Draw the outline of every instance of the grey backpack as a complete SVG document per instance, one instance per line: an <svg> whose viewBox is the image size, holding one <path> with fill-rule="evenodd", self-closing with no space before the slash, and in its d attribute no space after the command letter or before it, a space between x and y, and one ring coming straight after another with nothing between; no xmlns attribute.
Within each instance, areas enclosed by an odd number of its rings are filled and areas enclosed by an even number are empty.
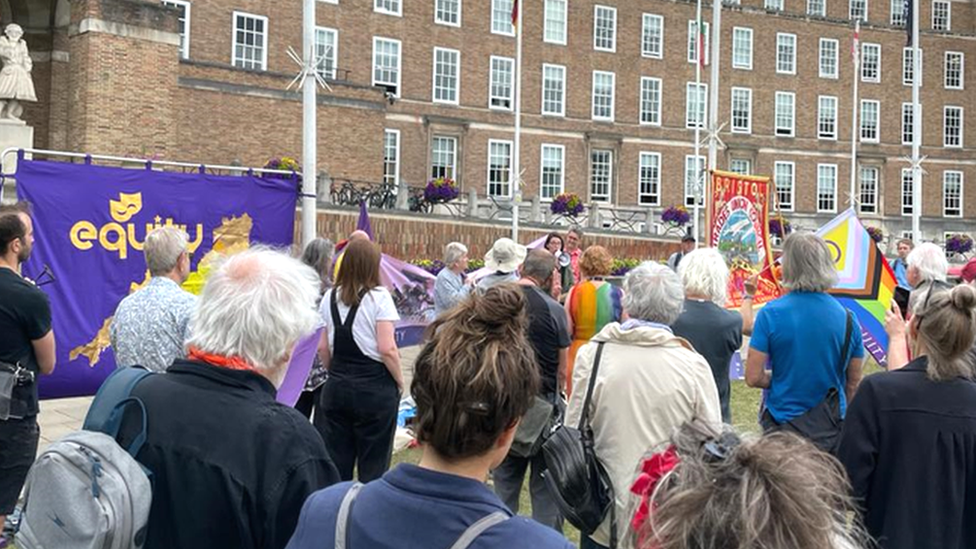
<svg viewBox="0 0 976 549"><path fill-rule="evenodd" d="M84 430L70 433L49 446L35 461L26 481L23 512L16 538L17 545L22 549L122 549L139 548L145 543L152 496L152 486L149 473L134 459L146 440L146 412L144 404L138 399L129 397L132 387L150 373L144 370L122 369L113 373L100 389L92 404L85 422ZM134 404L141 413L142 429L126 449L116 441L125 408Z"/></svg>

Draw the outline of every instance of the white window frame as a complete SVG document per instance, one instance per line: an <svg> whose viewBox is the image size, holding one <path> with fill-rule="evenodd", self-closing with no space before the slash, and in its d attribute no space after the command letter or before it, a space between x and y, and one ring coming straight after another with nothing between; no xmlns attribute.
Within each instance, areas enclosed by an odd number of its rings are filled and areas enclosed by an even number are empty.
<svg viewBox="0 0 976 549"><path fill-rule="evenodd" d="M565 146L560 144L542 143L540 149L540 159L539 163L540 167L540 184L539 195L542 200L551 200L556 196L564 192L566 175L565 170ZM555 150L559 150L559 186L551 195L547 196L546 189L546 153L547 149Z"/></svg>
<svg viewBox="0 0 976 549"><path fill-rule="evenodd" d="M947 0L933 0L932 5L932 30L943 32L947 32L951 31L951 13L952 3ZM936 28L937 8L940 4L945 6L945 28Z"/></svg>
<svg viewBox="0 0 976 549"><path fill-rule="evenodd" d="M837 39L819 38L818 61L818 73L820 78L831 79L835 80L839 78L839 42ZM833 69L833 73L825 72L824 60L828 60ZM831 53L829 49L832 49L832 55L824 55ZM831 48L825 48L825 45L830 45Z"/></svg>
<svg viewBox="0 0 976 549"><path fill-rule="evenodd" d="M693 129L697 126L704 128L707 123L708 95L708 84L703 82L699 85L694 82L688 82L686 85L686 100L685 127L689 129ZM700 97L701 101L695 103L700 103L701 109L696 108L694 114L691 109L691 102L689 99L692 93L692 89L696 89L698 93L696 97ZM697 120L699 111L701 114L700 123L692 119L693 115Z"/></svg>
<svg viewBox="0 0 976 549"><path fill-rule="evenodd" d="M461 27L462 23L462 16L463 0L435 0L434 11L434 22L437 24L453 27ZM455 22L439 18L441 12L447 13L447 10L442 10L441 5L445 2L456 2L457 6L456 18Z"/></svg>
<svg viewBox="0 0 976 549"><path fill-rule="evenodd" d="M729 162L728 168L730 172L742 175L750 175L752 171L752 162L750 159L736 158L731 158Z"/></svg>
<svg viewBox="0 0 976 549"><path fill-rule="evenodd" d="M591 201L609 203L612 201L613 193L613 186L614 156L615 152L611 149L594 148L590 151L589 168L589 196ZM606 194L594 194L594 188L595 183L594 178L594 155L603 153L607 153L607 169Z"/></svg>
<svg viewBox="0 0 976 549"><path fill-rule="evenodd" d="M615 117L615 72L593 70L592 76L591 101L591 119L595 121L604 121L613 122ZM609 75L610 79L609 110L609 116L597 115L597 80L598 76L605 77Z"/></svg>
<svg viewBox="0 0 976 549"><path fill-rule="evenodd" d="M776 161L774 164L774 183L775 203L781 211L794 211L795 205L795 192L796 176L795 163L792 161ZM780 199L780 186L779 184L780 166L789 167L789 187L788 191L790 202L785 204Z"/></svg>
<svg viewBox="0 0 976 549"><path fill-rule="evenodd" d="M433 51L432 76L432 102L440 104L459 105L461 73L461 55L460 51L455 49L435 47ZM444 74L443 79L453 78L454 82L453 93L453 98L448 98L438 97L438 54L454 55L454 76ZM443 90L450 92L452 88L444 86Z"/></svg>
<svg viewBox="0 0 976 549"><path fill-rule="evenodd" d="M785 33L777 33L776 38L776 74L796 75L796 50L797 38L795 34ZM789 48L788 56L783 57L784 48Z"/></svg>
<svg viewBox="0 0 976 549"><path fill-rule="evenodd" d="M394 85L397 91L392 95L397 96L402 95L402 89L401 85L402 75L402 42L396 39L379 36L373 36L372 64L372 76L371 81L373 86L381 86ZM377 80L377 70L378 66L377 59L377 44L380 42L385 42L396 45L396 82L389 82Z"/></svg>
<svg viewBox="0 0 976 549"><path fill-rule="evenodd" d="M752 100L753 96L752 89L739 87L732 87L730 94L730 124L732 133L747 134L751 134L752 130ZM736 114L736 97L737 93L745 95L746 112L745 121L745 125L737 125Z"/></svg>
<svg viewBox="0 0 976 549"><path fill-rule="evenodd" d="M881 45L876 43L861 43L861 55L860 59L861 65L861 81L868 83L881 83L881 78L882 66ZM875 52L877 61L875 67L876 71L874 75L868 74L869 66L867 62L869 50Z"/></svg>
<svg viewBox="0 0 976 549"><path fill-rule="evenodd" d="M943 173L943 217L959 218L963 217L964 203L964 172L957 170L945 170ZM950 176L958 177L958 196L953 199L957 201L955 209L955 213L951 213L949 205L950 198L949 193L949 180Z"/></svg>
<svg viewBox="0 0 976 549"><path fill-rule="evenodd" d="M637 203L641 206L660 206L661 202L661 154L657 152L647 151L641 151L639 154L638 173L638 196ZM645 167L649 170L653 170L654 174L645 181ZM650 192L645 192L645 184L650 186ZM645 160L650 161L645 164Z"/></svg>
<svg viewBox="0 0 976 549"><path fill-rule="evenodd" d="M859 122L860 126L859 131L860 142L865 143L880 143L880 100L862 99L859 106ZM874 105L874 125L873 129L874 133L874 137L865 137L866 131L872 129L868 126L866 126L867 118L865 115L865 106Z"/></svg>
<svg viewBox="0 0 976 549"><path fill-rule="evenodd" d="M489 61L489 87L488 94L489 100L488 104L490 110L512 111L514 106L514 95L515 61L511 58L492 55ZM509 67L509 77L508 90L509 94L507 97L495 95L495 67L496 63L508 63ZM496 99L503 101L508 99L508 106L493 104Z"/></svg>
<svg viewBox="0 0 976 549"><path fill-rule="evenodd" d="M838 169L837 164L817 164L817 213L836 213L837 209ZM823 179L825 175L829 176L827 180ZM830 188L824 187L825 182ZM829 203L829 206L825 205Z"/></svg>
<svg viewBox="0 0 976 549"><path fill-rule="evenodd" d="M849 18L852 22L857 19L857 17L854 12L855 3L858 2L858 3L863 2L863 13L860 18L862 22L868 22L868 0L849 0Z"/></svg>
<svg viewBox="0 0 976 549"><path fill-rule="evenodd" d="M235 67L250 70L266 71L268 54L269 22L268 17L235 10L232 14L232 63ZM238 29L237 22L239 17L248 18L262 22L262 41L260 67L258 68L238 65L238 62L249 64L250 60L238 58L237 54L238 38L237 39ZM243 47L256 47L244 44ZM245 32L249 32L245 28Z"/></svg>
<svg viewBox="0 0 976 549"><path fill-rule="evenodd" d="M395 16L402 17L403 2L407 0L373 0L373 11L376 13ZM386 6L390 4L394 5L396 9L391 9Z"/></svg>
<svg viewBox="0 0 976 549"><path fill-rule="evenodd" d="M912 145L913 143L914 127L912 123L913 121L913 114L912 103L906 103L902 103L901 118L901 145Z"/></svg>
<svg viewBox="0 0 976 549"><path fill-rule="evenodd" d="M664 47L664 18L660 15L649 13L642 13L642 20L641 43L641 56L647 58L662 59ZM656 21L659 34L657 38L657 45L656 49L648 49L648 45L653 25L648 23L652 21Z"/></svg>
<svg viewBox="0 0 976 549"><path fill-rule="evenodd" d="M707 169L706 157L702 155L692 155L685 155L684 172L684 205L688 207L693 207L695 203L694 188L690 185L697 185L699 180L704 178L704 174ZM702 196L699 196L699 205L703 205L705 190L703 186L702 191ZM694 160L697 158L697 166ZM703 180L702 185L707 183ZM696 174L696 168L698 173Z"/></svg>
<svg viewBox="0 0 976 549"><path fill-rule="evenodd" d="M184 0L162 0L162 4L182 10L182 17L179 18L182 24L183 30L179 33L181 41L180 46L180 55L182 59L189 59L191 31L191 16L192 4Z"/></svg>
<svg viewBox="0 0 976 549"><path fill-rule="evenodd" d="M568 0L545 0L544 5L544 18L543 41L550 44L567 45L568 23ZM556 6L561 4L561 22L562 26L561 37L550 37L550 34L557 34L554 30L550 28L550 6Z"/></svg>
<svg viewBox="0 0 976 549"><path fill-rule="evenodd" d="M806 12L808 16L821 17L826 17L826 0L807 0L807 8ZM818 10L814 10L815 2L816 2L820 9Z"/></svg>
<svg viewBox="0 0 976 549"><path fill-rule="evenodd" d="M902 81L904 86L912 86L912 81L909 77L914 68L911 57L914 48L908 47L903 48L902 67ZM919 65L920 78L919 85L920 87L924 86L924 50L919 47L919 56L920 60Z"/></svg>
<svg viewBox="0 0 976 549"><path fill-rule="evenodd" d="M943 146L946 148L963 148L964 144L964 108L961 106L949 105L945 105L943 113ZM950 143L949 135L948 128L949 130L948 119L950 110L957 110L959 123L958 130L958 143Z"/></svg>
<svg viewBox="0 0 976 549"><path fill-rule="evenodd" d="M821 95L818 98L817 133L818 140L827 140L836 141L838 137L837 125L838 121L838 106L839 104L837 96ZM825 112L825 102L832 105L832 117L829 118L830 126L833 129L829 132L824 130L826 126L822 123L826 120L824 116Z"/></svg>
<svg viewBox="0 0 976 549"><path fill-rule="evenodd" d="M859 185L858 190L860 200L859 201L858 212L864 214L877 214L880 210L878 202L880 183L880 169L875 166L859 166L859 177L858 181ZM869 190L865 188L865 173L872 173L873 177L870 182L872 188ZM864 198L870 195L870 201Z"/></svg>
<svg viewBox="0 0 976 549"><path fill-rule="evenodd" d="M328 61L331 57L331 67L326 64L320 67L317 71L321 77L328 79L336 80L338 61L338 49L339 41L337 29L319 26L315 27L315 51L317 57L322 57L323 62ZM320 52L320 44L319 37L322 35L328 35L332 34L332 48L331 55L327 56ZM323 44L323 50L325 49Z"/></svg>
<svg viewBox="0 0 976 549"><path fill-rule="evenodd" d="M593 50L600 51L616 53L617 23L617 10L615 7L598 4L594 6L593 29ZM610 25L608 30L609 38L600 35L600 21L609 21ZM609 46L601 43L608 40ZM601 11L605 16L601 17ZM605 17L609 14L609 18Z"/></svg>
<svg viewBox="0 0 976 549"><path fill-rule="evenodd" d="M660 78L648 77L641 77L640 82L639 121L640 125L661 126L661 120L663 97L663 83ZM656 108L651 110L645 109L648 92L648 85L656 86L656 91L651 93L656 93ZM645 120L645 114L649 114L649 120Z"/></svg>
<svg viewBox="0 0 976 549"><path fill-rule="evenodd" d="M784 0L764 0L764 9L768 10L777 11L783 11L784 7Z"/></svg>
<svg viewBox="0 0 976 549"><path fill-rule="evenodd" d="M944 88L954 90L963 90L965 87L965 56L964 52L954 51L946 51L944 59ZM958 55L959 61L958 85L950 85L950 77L949 70L950 58Z"/></svg>
<svg viewBox="0 0 976 549"><path fill-rule="evenodd" d="M752 70L753 66L753 39L754 33L752 28L744 27L734 27L733 31L732 66L733 69ZM743 44L748 44L746 60L738 59L738 52L736 46Z"/></svg>
<svg viewBox="0 0 976 549"><path fill-rule="evenodd" d="M906 20L907 14L904 9L905 0L890 0L890 10L889 25L899 28L904 28L906 25Z"/></svg>
<svg viewBox="0 0 976 549"><path fill-rule="evenodd" d="M384 183L389 184L398 185L400 180L401 148L401 143L400 139L401 135L400 130L387 128L384 131L384 151L383 177ZM386 168L388 163L386 154L387 150L387 145L386 140L389 135L395 135L395 158L393 164L393 181L389 181Z"/></svg>
<svg viewBox="0 0 976 549"><path fill-rule="evenodd" d="M698 62L696 54L697 43L696 20L688 20L688 29L687 58L688 62L693 64ZM703 46L703 52L705 55L705 65L709 65L710 61L710 23L703 22L705 36Z"/></svg>
<svg viewBox="0 0 976 549"><path fill-rule="evenodd" d="M433 135L431 139L431 163L429 172L431 179L442 176L434 173L434 168L439 166L435 164L435 142L451 142L451 148L449 155L451 161L449 165L441 166L446 172L443 176L457 181L458 177L457 163L458 161L458 137L450 135Z"/></svg>
<svg viewBox="0 0 976 549"><path fill-rule="evenodd" d="M778 137L795 137L796 115L796 96L794 92L790 92L776 91L774 98L774 135ZM789 121L789 126L780 126L780 115L786 113L781 113L780 108L780 98L790 98Z"/></svg>
<svg viewBox="0 0 976 549"><path fill-rule="evenodd" d="M541 101L541 114L544 116L553 116L564 117L566 104L566 78L567 70L565 66L553 64L543 64L542 73L541 92L542 96ZM551 111L546 109L546 68L560 71L562 76L560 80L560 98L559 105L560 109L557 111Z"/></svg>
<svg viewBox="0 0 976 549"><path fill-rule="evenodd" d="M491 11L489 21L491 35L492 34L515 37L515 29L512 23L511 13L514 0L491 0ZM504 15L504 22L495 19L496 14L501 13ZM509 7L505 10L503 3ZM495 6L501 6L500 10ZM496 23L500 24L496 28ZM500 27L505 26L504 30Z"/></svg>
<svg viewBox="0 0 976 549"><path fill-rule="evenodd" d="M498 198L509 198L512 196L513 184L512 169L513 171L513 142L509 140L489 139L488 143L487 152L486 183L486 195ZM492 145L508 146L508 153L507 180L503 183L498 183L507 186L508 193L504 194L492 194L492 183L491 179L492 165Z"/></svg>
<svg viewBox="0 0 976 549"><path fill-rule="evenodd" d="M901 216L911 216L914 205L912 171L910 168L902 168L901 171L900 187L901 201Z"/></svg>

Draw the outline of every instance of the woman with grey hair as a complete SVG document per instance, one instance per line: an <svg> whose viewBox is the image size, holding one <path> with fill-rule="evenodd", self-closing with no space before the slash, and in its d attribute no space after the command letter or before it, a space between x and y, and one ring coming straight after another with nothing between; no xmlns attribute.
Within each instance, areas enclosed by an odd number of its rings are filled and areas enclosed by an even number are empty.
<svg viewBox="0 0 976 549"><path fill-rule="evenodd" d="M827 292L836 282L837 274L830 248L822 238L812 233L795 233L786 238L782 259L782 285L790 293L765 305L758 315L754 326L745 372L746 383L751 387L769 389L760 423L766 431L788 429L807 437L824 450L833 450L839 435L839 421L844 417L849 399L853 397L861 378L861 369L864 352L860 327L855 317ZM817 419L829 416L829 422ZM767 360L771 369L766 369Z"/></svg>
<svg viewBox="0 0 976 549"><path fill-rule="evenodd" d="M637 463L648 448L654 448L668 441L673 431L686 421L700 420L712 424L721 424L721 416L718 392L708 363L687 341L673 334L670 327L682 311L684 292L677 274L664 265L647 262L630 271L624 281L623 308L629 319L621 323L610 323L579 350L573 374L573 391L567 409L566 424L576 426L579 421L593 374L589 411L590 423L593 429L596 455L607 470L615 492L616 530L621 540L628 522L629 490ZM597 548L610 546L611 526L609 519L590 536L582 539L581 548Z"/></svg>
<svg viewBox="0 0 976 549"><path fill-rule="evenodd" d="M751 334L753 319L753 298L756 290L754 278L747 281L739 312L725 309L729 274L729 270L721 253L716 248L700 248L685 255L677 270L684 286L685 296L683 311L672 327L675 334L688 340L709 363L717 386L722 409L722 422L731 423L729 362L742 345L742 336Z"/></svg>
<svg viewBox="0 0 976 549"><path fill-rule="evenodd" d="M465 281L465 272L468 266L468 248L460 242L451 242L445 247L444 258L444 266L438 274L434 286L434 295L435 313L438 317L444 312L452 308L465 298L471 291L472 285Z"/></svg>
<svg viewBox="0 0 976 549"><path fill-rule="evenodd" d="M322 407L318 400L321 392L321 388L328 379L328 371L317 356L316 356L302 393L294 407L307 417L312 418L317 428L324 429L322 421ZM319 302L323 293L332 287L331 268L334 252L334 246L331 240L324 238L316 238L306 244L301 257L302 263L314 269L320 280L320 293Z"/></svg>

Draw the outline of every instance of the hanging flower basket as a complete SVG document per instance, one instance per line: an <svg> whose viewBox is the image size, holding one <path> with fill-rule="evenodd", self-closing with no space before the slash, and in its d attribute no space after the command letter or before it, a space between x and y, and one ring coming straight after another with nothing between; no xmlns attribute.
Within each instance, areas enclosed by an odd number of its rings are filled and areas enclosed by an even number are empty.
<svg viewBox="0 0 976 549"><path fill-rule="evenodd" d="M424 199L428 202L433 204L450 202L458 197L459 193L459 188L457 183L453 179L445 177L439 177L428 182L424 191Z"/></svg>
<svg viewBox="0 0 976 549"><path fill-rule="evenodd" d="M770 234L779 238L783 239L793 231L792 224L783 218L774 218L769 221L769 228Z"/></svg>
<svg viewBox="0 0 976 549"><path fill-rule="evenodd" d="M945 246L946 252L960 254L965 254L971 251L973 248L974 241L970 236L963 234L954 234L946 240Z"/></svg>
<svg viewBox="0 0 976 549"><path fill-rule="evenodd" d="M881 228L871 226L867 226L866 229L871 238L875 243L880 244L884 238L884 234Z"/></svg>
<svg viewBox="0 0 976 549"><path fill-rule="evenodd" d="M549 208L553 214L566 216L575 218L584 212L585 207L581 198L575 193L561 193L554 198Z"/></svg>
<svg viewBox="0 0 976 549"><path fill-rule="evenodd" d="M687 209L683 206L671 206L662 212L661 218L662 222L674 228L682 227L690 221L691 217Z"/></svg>
<svg viewBox="0 0 976 549"><path fill-rule="evenodd" d="M300 175L302 168L300 161L292 157L284 156L270 159L264 166L264 169L273 170L288 171L295 172L297 180L301 180L301 175ZM273 177L280 178L287 178L287 176L273 175Z"/></svg>

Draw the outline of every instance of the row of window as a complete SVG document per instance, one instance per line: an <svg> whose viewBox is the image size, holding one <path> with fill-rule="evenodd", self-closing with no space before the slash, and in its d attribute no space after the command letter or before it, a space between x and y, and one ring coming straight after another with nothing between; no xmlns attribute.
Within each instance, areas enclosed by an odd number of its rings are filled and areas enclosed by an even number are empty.
<svg viewBox="0 0 976 549"><path fill-rule="evenodd" d="M511 197L513 141L491 139L488 144L487 163L487 195L495 197ZM542 143L540 153L540 196L544 199L551 199L565 191L565 145ZM614 150L594 148L590 153L589 200L611 202L614 177ZM639 155L637 176L639 205L661 206L661 152L643 151ZM457 178L458 137L434 135L431 142L431 178L446 177ZM838 206L838 164L817 164L817 212L836 213ZM775 161L773 175L777 207L784 211L794 211L796 163L789 161ZM879 214L879 168L863 165L859 171L859 211L866 214ZM943 216L948 217L962 217L963 172L947 169L943 174ZM705 170L705 156L686 155L684 166L684 203L692 207L696 195L700 197L700 182ZM398 184L400 156L400 134L398 130L385 130L384 178L386 183ZM913 201L911 171L903 168L901 176L901 210L903 215L912 215ZM732 158L728 170L737 173L748 174L752 172L751 160Z"/></svg>

